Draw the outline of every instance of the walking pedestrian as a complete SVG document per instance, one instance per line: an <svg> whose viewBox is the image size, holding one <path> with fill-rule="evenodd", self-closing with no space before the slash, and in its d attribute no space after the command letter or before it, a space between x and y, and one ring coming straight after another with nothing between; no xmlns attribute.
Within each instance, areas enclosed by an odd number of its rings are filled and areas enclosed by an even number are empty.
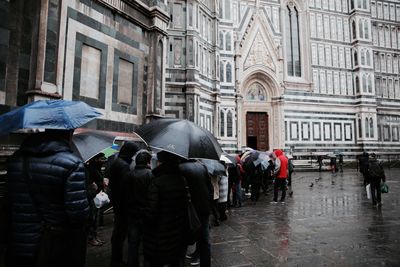
<svg viewBox="0 0 400 267"><path fill-rule="evenodd" d="M284 154L281 149L277 149L274 151L275 157L276 155L275 162L275 167L274 174L275 178L274 187L274 195L273 202L277 202L279 189L282 191L280 202L284 202L285 201L286 191L286 182L288 171L288 160Z"/></svg>
<svg viewBox="0 0 400 267"><path fill-rule="evenodd" d="M10 159L8 163L7 174L8 198L10 202L11 222L8 247L7 266L37 266L46 267L55 266L66 267L72 266L83 267L85 263L87 240L86 229L89 207L85 183L86 181L83 161L73 154L70 144L73 131L63 130L47 130L42 133L35 133L28 137Z"/></svg>
<svg viewBox="0 0 400 267"><path fill-rule="evenodd" d="M323 163L323 159L321 155L318 155L317 158L317 160L319 168L319 172L321 172Z"/></svg>
<svg viewBox="0 0 400 267"><path fill-rule="evenodd" d="M146 261L150 267L156 267L163 266L168 264L172 267L183 267L186 249L185 227L183 227L187 219L187 196L184 179L179 170L180 157L166 151L162 151L156 154L160 163L161 164L152 171L154 176L153 181L149 188L147 199L146 218L143 241L144 255Z"/></svg>
<svg viewBox="0 0 400 267"><path fill-rule="evenodd" d="M192 202L195 208L201 224L201 229L200 238L196 243L196 251L186 256L191 259L191 265L194 266L200 264L201 267L211 267L211 250L210 231L209 218L213 197L212 187L208 172L202 163L195 161L190 161L179 164L180 173L186 178L189 188Z"/></svg>
<svg viewBox="0 0 400 267"><path fill-rule="evenodd" d="M339 168L340 172L343 172L343 155L341 154L339 154Z"/></svg>
<svg viewBox="0 0 400 267"><path fill-rule="evenodd" d="M113 207L114 215L114 225L111 240L111 244L112 248L111 253L111 267L124 265L123 254L124 242L127 237L128 231L127 201L125 196L125 188L126 182L124 182L130 170L130 165L133 157L139 149L135 143L131 142L126 142L121 148L118 155L111 164L110 169L109 185L110 189L110 196Z"/></svg>
<svg viewBox="0 0 400 267"><path fill-rule="evenodd" d="M139 150L135 156L135 167L128 175L126 181L126 189L125 193L128 204L127 206L128 218L128 267L141 267L139 259L139 249L142 242L144 229L144 220L146 203L148 190L153 178L150 166L152 157L152 154L146 150Z"/></svg>
<svg viewBox="0 0 400 267"><path fill-rule="evenodd" d="M368 169L368 174L371 188L372 202L373 206L379 205L380 206L382 205L381 198L381 181L385 182L386 180L384 170L382 166L377 160L376 155L375 153L371 153L371 159L369 160Z"/></svg>

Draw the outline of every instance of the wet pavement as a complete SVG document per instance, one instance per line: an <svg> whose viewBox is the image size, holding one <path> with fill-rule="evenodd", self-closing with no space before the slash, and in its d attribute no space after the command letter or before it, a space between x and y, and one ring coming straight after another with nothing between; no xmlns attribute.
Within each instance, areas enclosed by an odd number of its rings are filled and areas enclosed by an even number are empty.
<svg viewBox="0 0 400 267"><path fill-rule="evenodd" d="M373 207L371 201L366 198L365 189L362 185L362 177L354 170L345 169L343 174L332 175L328 172L303 172L295 173L293 179L293 196L287 198L285 203L269 203L272 199L272 192L265 196L261 196L260 201L255 205L251 205L251 201L246 201L243 207L231 209L229 213L229 218L218 227L212 227L211 231L212 247L212 267L257 266L400 266L400 169L385 170L390 193L381 195L383 204L381 208ZM110 252L109 240L111 233L112 215L107 215L105 219L105 227L100 228L99 235L108 242L102 247L90 247L88 251L88 266L109 266Z"/></svg>

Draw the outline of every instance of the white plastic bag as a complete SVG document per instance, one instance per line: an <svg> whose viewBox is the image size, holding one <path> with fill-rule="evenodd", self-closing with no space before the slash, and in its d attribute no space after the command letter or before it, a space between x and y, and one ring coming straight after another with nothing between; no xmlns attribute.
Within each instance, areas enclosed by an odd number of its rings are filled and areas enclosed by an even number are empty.
<svg viewBox="0 0 400 267"><path fill-rule="evenodd" d="M371 199L371 187L369 183L366 187L367 198L370 199Z"/></svg>
<svg viewBox="0 0 400 267"><path fill-rule="evenodd" d="M102 191L98 193L94 199L94 203L96 207L96 208L100 208L109 203L110 203L110 200L108 196L105 192Z"/></svg>

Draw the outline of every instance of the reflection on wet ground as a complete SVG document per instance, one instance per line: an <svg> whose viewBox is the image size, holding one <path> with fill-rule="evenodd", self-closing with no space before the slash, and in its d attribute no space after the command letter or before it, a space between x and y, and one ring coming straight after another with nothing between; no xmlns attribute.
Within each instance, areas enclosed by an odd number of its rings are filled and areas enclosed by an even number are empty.
<svg viewBox="0 0 400 267"><path fill-rule="evenodd" d="M271 195L264 196L257 204L231 210L229 221L220 226L212 229L212 242L213 266L394 266L400 266L400 215L399 198L400 188L399 169L386 170L390 194L383 194L383 208L372 207L371 201L367 199L361 176L354 170L347 170L336 175L326 172L321 173L315 172L299 172L294 176L293 189L293 197L287 198L285 204L279 203L269 203L273 199Z"/></svg>
<svg viewBox="0 0 400 267"><path fill-rule="evenodd" d="M389 194L383 194L383 204L381 208L372 207L372 202L367 199L361 176L354 170L345 169L343 174L339 173L335 176L328 172L299 172L294 174L293 181L293 197L287 197L286 203L269 203L272 199L272 192L265 196L261 196L259 202L253 206L248 200L243 207L231 209L229 219L219 226L211 228L212 248L212 267L256 266L400 266L400 169L386 170L387 182L390 189ZM110 252L110 240L112 220L111 216L106 216L105 222L106 226L101 228L99 232L100 237L108 242L102 247L89 247L88 252L88 259L87 266L109 266Z"/></svg>

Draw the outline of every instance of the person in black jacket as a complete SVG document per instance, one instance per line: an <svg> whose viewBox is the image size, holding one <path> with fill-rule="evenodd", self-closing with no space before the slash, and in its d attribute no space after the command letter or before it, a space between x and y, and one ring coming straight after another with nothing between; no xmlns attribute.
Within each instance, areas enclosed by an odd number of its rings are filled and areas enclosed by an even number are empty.
<svg viewBox="0 0 400 267"><path fill-rule="evenodd" d="M385 183L386 179L383 167L380 162L377 161L376 155L375 153L371 153L371 159L369 159L368 169L367 173L368 171L369 180L371 188L372 202L373 206L379 205L380 206L382 205L381 198L381 181Z"/></svg>
<svg viewBox="0 0 400 267"><path fill-rule="evenodd" d="M152 174L150 166L150 163L152 156L150 152L146 150L140 150L135 156L135 162L136 164L134 170L129 173L127 179L126 191L128 203L128 267L139 267L139 248L142 241L144 224L144 212L146 204L148 189L152 181Z"/></svg>
<svg viewBox="0 0 400 267"><path fill-rule="evenodd" d="M110 192L110 196L113 207L114 215L114 226L111 239L112 250L111 255L111 266L123 266L123 252L124 242L127 237L128 231L127 201L125 197L125 184L124 180L130 171L130 165L132 161L132 157L136 154L139 149L135 143L131 142L126 142L121 148L119 154L113 161L110 166L110 178L109 182Z"/></svg>
<svg viewBox="0 0 400 267"><path fill-rule="evenodd" d="M154 178L148 192L146 214L146 219L143 242L145 260L149 263L149 266L154 267L163 266L168 264L172 267L183 267L186 248L185 227L187 208L187 197L184 180L179 171L180 158L177 156L168 152L162 151L157 154L158 159L161 164L153 170Z"/></svg>
<svg viewBox="0 0 400 267"><path fill-rule="evenodd" d="M39 266L43 267L52 266L84 266L86 253L86 229L89 208L85 183L86 182L83 162L70 150L70 142L73 131L46 130L46 132L34 134L28 137L9 160L7 172L8 197L10 201L11 225L9 236L7 266Z"/></svg>
<svg viewBox="0 0 400 267"><path fill-rule="evenodd" d="M210 213L213 200L213 191L209 175L205 166L201 163L197 161L190 161L179 164L180 173L185 176L189 187L192 202L195 208L201 224L201 231L200 238L196 244L196 248L193 254L188 255L188 257L192 258L192 263L200 261L200 265L203 267L209 267L211 264L211 248L210 243L209 220Z"/></svg>
<svg viewBox="0 0 400 267"><path fill-rule="evenodd" d="M101 246L105 243L97 237L97 230L98 220L100 209L95 206L94 199L99 192L103 190L104 178L101 170L102 166L105 162L104 153L99 153L87 162L86 166L87 176L87 188L89 204L90 209L88 233L88 244L95 246Z"/></svg>

